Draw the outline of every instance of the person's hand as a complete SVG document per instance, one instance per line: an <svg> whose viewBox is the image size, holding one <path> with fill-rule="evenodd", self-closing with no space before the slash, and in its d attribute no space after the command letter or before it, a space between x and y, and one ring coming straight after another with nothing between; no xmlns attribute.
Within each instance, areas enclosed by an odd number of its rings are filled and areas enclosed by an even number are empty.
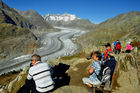
<svg viewBox="0 0 140 93"><path fill-rule="evenodd" d="M88 72L90 73L88 74L92 74L94 72L94 68L92 68L94 67L90 68Z"/></svg>

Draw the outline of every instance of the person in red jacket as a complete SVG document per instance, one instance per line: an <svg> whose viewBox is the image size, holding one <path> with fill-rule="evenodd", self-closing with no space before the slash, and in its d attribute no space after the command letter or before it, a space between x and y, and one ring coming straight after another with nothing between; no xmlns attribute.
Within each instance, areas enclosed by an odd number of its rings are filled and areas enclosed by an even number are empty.
<svg viewBox="0 0 140 93"><path fill-rule="evenodd" d="M106 51L104 53L104 60L106 60L108 56L108 52L112 52L113 54L113 49L112 51L110 43L108 43L105 45Z"/></svg>
<svg viewBox="0 0 140 93"><path fill-rule="evenodd" d="M120 42L118 42L116 46L116 49L115 54L119 54L121 51L122 47Z"/></svg>

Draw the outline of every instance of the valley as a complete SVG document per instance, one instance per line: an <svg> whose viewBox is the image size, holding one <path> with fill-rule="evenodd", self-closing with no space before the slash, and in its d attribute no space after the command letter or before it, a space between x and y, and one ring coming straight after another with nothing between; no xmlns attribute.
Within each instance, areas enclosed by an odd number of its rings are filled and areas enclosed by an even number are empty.
<svg viewBox="0 0 140 93"><path fill-rule="evenodd" d="M77 45L73 43L72 38L78 34L79 37L81 35L86 33L83 31L71 29L63 28L58 28L62 30L59 32L55 32L47 34L43 34L39 39L40 44L40 48L37 49L33 54L38 54L42 57L42 61L45 62L46 60L46 62L52 59L64 56L68 56L73 54L76 53L78 47ZM30 57L31 59L32 54L28 54L29 55L23 55L12 59L6 62L4 61L5 62L0 62L0 74L3 74L14 70L16 71L22 69L27 66L29 66L30 62ZM78 38L77 36L76 38Z"/></svg>
<svg viewBox="0 0 140 93"><path fill-rule="evenodd" d="M110 43L112 49L114 48L113 43L118 39L121 43L122 49L120 54L113 54L117 62L118 66L116 70L115 84L112 88L112 93L140 93L140 11L134 11L124 12L113 17L111 17L104 21L100 23L96 23L92 22L94 19L94 15L98 18L101 17L95 14L91 16L90 17L91 11L82 15L88 15L89 19L78 15L66 13L56 14L53 10L52 14L46 14L50 11L44 9L39 11L32 9L22 11L15 8L12 8L5 3L1 0L0 1L0 93L16 93L25 83L30 66L31 60L31 56L34 54L40 54L42 62L46 62L53 68L61 66L54 71L59 72L64 72L64 80L61 85L56 87L56 89L51 93L88 93L89 87L83 84L82 79L84 77L89 77L88 71L93 61L93 59L87 60L92 50L97 50L104 53L106 43ZM123 53L125 50L128 42L131 42L133 49L130 53ZM137 47L137 52L133 51ZM42 15L41 11L45 12ZM91 22L90 19L93 19ZM106 91L102 92L106 93Z"/></svg>

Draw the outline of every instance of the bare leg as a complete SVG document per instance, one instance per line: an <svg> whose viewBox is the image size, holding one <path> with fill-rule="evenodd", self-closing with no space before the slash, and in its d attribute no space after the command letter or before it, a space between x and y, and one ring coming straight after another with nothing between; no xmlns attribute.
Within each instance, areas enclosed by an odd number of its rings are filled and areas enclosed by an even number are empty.
<svg viewBox="0 0 140 93"><path fill-rule="evenodd" d="M90 88L93 87L92 84L88 83L90 84L87 84Z"/></svg>

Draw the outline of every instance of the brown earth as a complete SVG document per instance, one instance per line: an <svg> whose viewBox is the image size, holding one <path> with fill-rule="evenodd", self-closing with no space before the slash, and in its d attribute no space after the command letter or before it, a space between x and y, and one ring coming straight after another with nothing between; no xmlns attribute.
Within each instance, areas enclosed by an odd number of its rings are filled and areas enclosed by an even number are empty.
<svg viewBox="0 0 140 93"><path fill-rule="evenodd" d="M88 77L89 75L86 70L88 69L86 68L90 67L88 66L92 64L89 62L90 63L85 62L87 63L80 63L76 65L77 70L76 71L74 70L69 71L68 73L70 76L71 77L70 84L71 85L83 86L83 83L81 82L83 77Z"/></svg>

